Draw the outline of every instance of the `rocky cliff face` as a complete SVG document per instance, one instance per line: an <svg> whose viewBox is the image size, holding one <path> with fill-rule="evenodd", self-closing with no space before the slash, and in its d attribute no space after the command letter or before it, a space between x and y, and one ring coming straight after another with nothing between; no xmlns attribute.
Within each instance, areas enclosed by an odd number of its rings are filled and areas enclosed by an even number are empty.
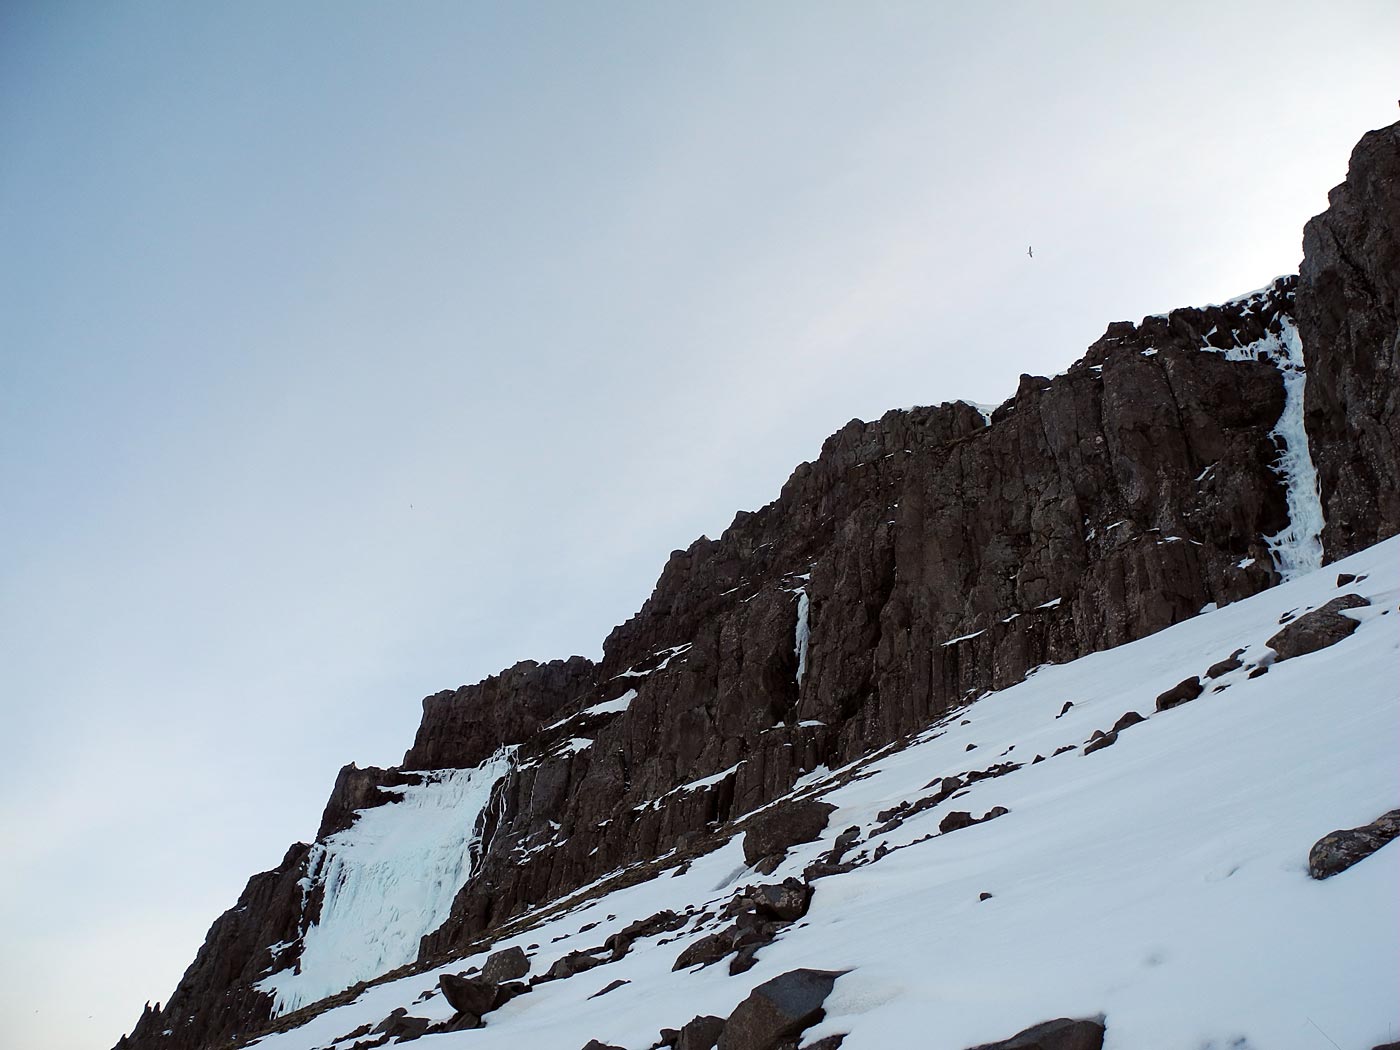
<svg viewBox="0 0 1400 1050"><path fill-rule="evenodd" d="M1215 605L1230 603L1400 528L1396 483L1397 128L1364 139L1330 211L1309 224L1303 274L1227 304L1116 324L1060 377L1029 377L989 418L964 402L888 413L875 423L853 421L829 438L816 461L799 466L774 502L670 557L648 602L605 640L603 661L526 662L476 686L432 696L402 770L342 770L321 827L321 839L352 827L356 814L395 801L411 769L472 768L494 755L509 766L464 837L472 862L444 920L421 932L420 961L446 957L527 911L629 865L732 834L732 821L786 792L805 772L838 765L907 736L966 699L1020 680L1042 663L1063 661L1145 636ZM267 1022L276 975L294 972L325 892L306 876L311 849L295 846L278 870L255 877L237 907L219 919L169 1005L149 1012L125 1045L180 1050L220 1045Z"/></svg>
<svg viewBox="0 0 1400 1050"><path fill-rule="evenodd" d="M1301 279L1308 293L1299 299L1298 321L1310 378L1307 389L1307 427L1313 440L1327 522L1323 536L1329 560L1344 556L1395 533L1400 522L1400 163L1400 124L1364 135L1352 153L1348 179L1329 194L1330 208L1306 225Z"/></svg>

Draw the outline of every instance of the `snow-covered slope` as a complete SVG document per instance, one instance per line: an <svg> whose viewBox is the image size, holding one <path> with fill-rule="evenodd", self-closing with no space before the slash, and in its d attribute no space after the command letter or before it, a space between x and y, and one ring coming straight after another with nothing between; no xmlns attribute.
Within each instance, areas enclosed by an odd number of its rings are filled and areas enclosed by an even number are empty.
<svg viewBox="0 0 1400 1050"><path fill-rule="evenodd" d="M1105 1015L1108 1048L1367 1048L1400 1037L1400 844L1394 843L1325 882L1308 877L1308 850L1325 833L1366 823L1400 804L1400 614L1400 537L1283 585L1111 651L1032 671L1022 683L977 700L911 740L842 769L809 775L797 791L837 806L819 840L793 848L775 871L763 876L746 867L740 836L636 885L608 891L634 874L625 872L575 896L572 909L544 912L477 956L370 988L353 1001L255 1044L267 1050L347 1049L397 1008L436 1022L454 1015L438 988L439 976L480 966L488 951L519 945L539 976L569 952L596 947L631 923L667 908L689 916L680 931L643 938L621 959L538 986L487 1015L481 1029L423 1036L423 1048L576 1050L592 1038L634 1050L701 1013L725 1017L756 985L799 966L841 971L821 1022L802 1038L846 1032L844 1050L908 1047L955 1050L1002 1038L1047 1018ZM680 951L720 926L716 911L740 887L798 876L852 827L854 870L816 879L809 912L759 951L755 967L731 977L726 963L672 971ZM1264 643L1288 620L1345 592L1363 595L1371 605L1348 611L1360 628L1332 647L1280 662ZM931 796L938 778L1008 766L944 800L894 821L889 811ZM1157 696L1193 674L1206 680L1196 700L1156 713ZM1108 746L1085 754L1084 745L1130 710L1145 716ZM941 834L938 826L954 810L980 816L997 806L1010 811L994 820ZM1207 668L1242 649L1239 668L1206 679ZM1339 572L1361 577L1339 588Z"/></svg>

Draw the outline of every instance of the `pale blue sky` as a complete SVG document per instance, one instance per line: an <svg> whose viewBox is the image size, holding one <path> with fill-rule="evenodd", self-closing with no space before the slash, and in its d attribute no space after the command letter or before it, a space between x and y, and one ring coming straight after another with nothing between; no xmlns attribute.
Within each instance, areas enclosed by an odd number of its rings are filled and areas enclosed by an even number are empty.
<svg viewBox="0 0 1400 1050"><path fill-rule="evenodd" d="M176 982L214 916L294 839L310 837L339 765L396 762L411 740L423 694L478 679L518 659L597 654L603 636L643 601L668 553L774 497L789 471L850 417L955 398L1000 402L1022 373L1061 370L1113 320L1234 295L1297 267L1302 222L1322 208L1359 134L1396 118L1400 12L1392 3L916 4L12 3L0 10L0 687L4 729L0 781L0 993L15 1046L107 1047Z"/></svg>

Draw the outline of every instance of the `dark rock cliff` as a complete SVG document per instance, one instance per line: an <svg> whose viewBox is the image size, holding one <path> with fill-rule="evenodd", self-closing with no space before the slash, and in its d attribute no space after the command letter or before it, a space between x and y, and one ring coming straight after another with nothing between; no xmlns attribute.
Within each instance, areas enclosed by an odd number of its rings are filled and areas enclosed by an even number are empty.
<svg viewBox="0 0 1400 1050"><path fill-rule="evenodd" d="M447 956L509 919L616 870L726 833L726 823L785 793L804 771L840 764L901 738L973 695L1018 681L1035 667L1118 645L1270 586L1279 579L1268 539L1288 526L1290 497L1277 466L1288 363L1242 349L1286 342L1296 315L1308 366L1306 424L1327 515L1326 556L1346 554L1400 528L1396 483L1397 180L1400 134L1395 127L1362 140L1347 185L1333 192L1331 210L1309 224L1303 273L1236 302L1111 325L1081 360L1055 379L1028 376L989 420L963 402L888 413L875 423L852 421L826 441L816 461L799 466L774 502L670 557L643 609L607 637L602 661L525 662L479 684L426 698L422 723L402 769L469 768L507 744L521 745L480 828L481 853L446 922L422 940L421 960ZM146 1013L127 1046L181 1050L220 1045L267 1022L273 1000L252 986L264 974L296 964L297 938L319 905L299 888L309 848L296 845L278 869L254 877L237 906L219 919L169 1004ZM390 801L405 772L347 767L337 779L320 837L351 826L355 812Z"/></svg>
<svg viewBox="0 0 1400 1050"><path fill-rule="evenodd" d="M1328 560L1344 557L1395 533L1400 526L1400 162L1400 128L1399 124L1364 135L1352 153L1347 181L1330 192L1328 209L1306 225L1301 279L1308 293L1300 298L1297 318L1309 375L1306 395L1307 427L1313 443L1327 523L1323 537Z"/></svg>

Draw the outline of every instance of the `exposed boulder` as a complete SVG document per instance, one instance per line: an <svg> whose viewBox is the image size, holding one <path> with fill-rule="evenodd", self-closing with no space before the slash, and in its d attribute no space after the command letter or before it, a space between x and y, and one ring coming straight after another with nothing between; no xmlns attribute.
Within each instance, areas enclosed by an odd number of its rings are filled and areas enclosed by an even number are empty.
<svg viewBox="0 0 1400 1050"><path fill-rule="evenodd" d="M456 1011L481 1016L497 1008L506 998L499 986L484 979L443 973L439 979L439 985L446 1000Z"/></svg>
<svg viewBox="0 0 1400 1050"><path fill-rule="evenodd" d="M496 952L488 957L483 967L481 977L485 981L497 984L525 977L529 973L530 963L523 949L518 946Z"/></svg>
<svg viewBox="0 0 1400 1050"><path fill-rule="evenodd" d="M1211 665L1206 672L1207 679L1215 679L1240 668L1242 664L1239 658L1246 650L1238 649L1228 657Z"/></svg>
<svg viewBox="0 0 1400 1050"><path fill-rule="evenodd" d="M407 1010L401 1007L394 1010L380 1025L373 1029L373 1034L382 1034L401 1043L415 1040L427 1033L432 1024L430 1019L407 1015Z"/></svg>
<svg viewBox="0 0 1400 1050"><path fill-rule="evenodd" d="M1166 711L1197 698L1203 690L1199 676L1192 676L1159 695L1155 705L1157 711Z"/></svg>
<svg viewBox="0 0 1400 1050"><path fill-rule="evenodd" d="M953 811L945 815L939 825L939 831L944 834L995 819L1009 812L1006 807L997 806L988 811L981 818L974 818L969 811Z"/></svg>
<svg viewBox="0 0 1400 1050"><path fill-rule="evenodd" d="M1357 828L1335 831L1324 836L1311 848L1309 855L1309 874L1315 879L1326 879L1343 871L1369 856L1400 835L1400 808L1388 812L1369 824Z"/></svg>
<svg viewBox="0 0 1400 1050"><path fill-rule="evenodd" d="M599 957L594 951L586 950L576 950L568 953L556 961L550 968L545 976L549 979L565 979L604 964L607 960Z"/></svg>
<svg viewBox="0 0 1400 1050"><path fill-rule="evenodd" d="M673 971L684 969L697 965L709 965L722 959L734 950L733 941L728 932L706 935L694 941L681 952L672 967Z"/></svg>
<svg viewBox="0 0 1400 1050"><path fill-rule="evenodd" d="M1115 733L1121 732L1127 728L1147 720L1136 711L1128 711L1123 714L1114 724L1110 732Z"/></svg>
<svg viewBox="0 0 1400 1050"><path fill-rule="evenodd" d="M833 989L835 981L844 971L798 969L784 974L758 986L735 1009L726 1021L717 1045L720 1050L776 1050L784 1039L797 1036L824 1016L823 1003Z"/></svg>
<svg viewBox="0 0 1400 1050"><path fill-rule="evenodd" d="M633 943L638 939L676 930L685 925L687 918L668 909L634 922L607 938L604 945L611 953L614 960L622 958L630 949Z"/></svg>
<svg viewBox="0 0 1400 1050"><path fill-rule="evenodd" d="M1004 1041L980 1045L971 1050L1102 1050L1106 1030L1103 1017L1092 1019L1070 1019L1062 1018L1035 1025Z"/></svg>
<svg viewBox="0 0 1400 1050"><path fill-rule="evenodd" d="M1097 735L1092 738L1086 745L1084 749L1084 754L1087 755L1111 746L1117 742L1118 736L1117 732L1102 733L1101 731L1097 731Z"/></svg>
<svg viewBox="0 0 1400 1050"><path fill-rule="evenodd" d="M1337 643L1350 636L1359 626L1358 621L1345 615L1342 610L1369 606L1369 600L1357 594L1346 594L1333 599L1322 606L1297 618L1269 639L1266 644L1277 653L1280 661L1321 650Z"/></svg>
<svg viewBox="0 0 1400 1050"><path fill-rule="evenodd" d="M604 996L617 989L631 983L629 979L623 979L619 978L612 981L598 991L587 997L590 999L595 999Z"/></svg>
<svg viewBox="0 0 1400 1050"><path fill-rule="evenodd" d="M830 815L836 808L833 804L814 799L776 804L749 823L743 842L743 850L746 863L753 865L763 858L784 853L792 846L817 839L826 826Z"/></svg>
<svg viewBox="0 0 1400 1050"><path fill-rule="evenodd" d="M701 1015L694 1018L680 1029L675 1044L675 1050L714 1050L725 1023L724 1019L711 1015Z"/></svg>
<svg viewBox="0 0 1400 1050"><path fill-rule="evenodd" d="M801 880L790 878L779 884L767 884L750 888L745 895L755 906L759 913L782 922L791 922L804 916L808 910L813 891L811 886Z"/></svg>

